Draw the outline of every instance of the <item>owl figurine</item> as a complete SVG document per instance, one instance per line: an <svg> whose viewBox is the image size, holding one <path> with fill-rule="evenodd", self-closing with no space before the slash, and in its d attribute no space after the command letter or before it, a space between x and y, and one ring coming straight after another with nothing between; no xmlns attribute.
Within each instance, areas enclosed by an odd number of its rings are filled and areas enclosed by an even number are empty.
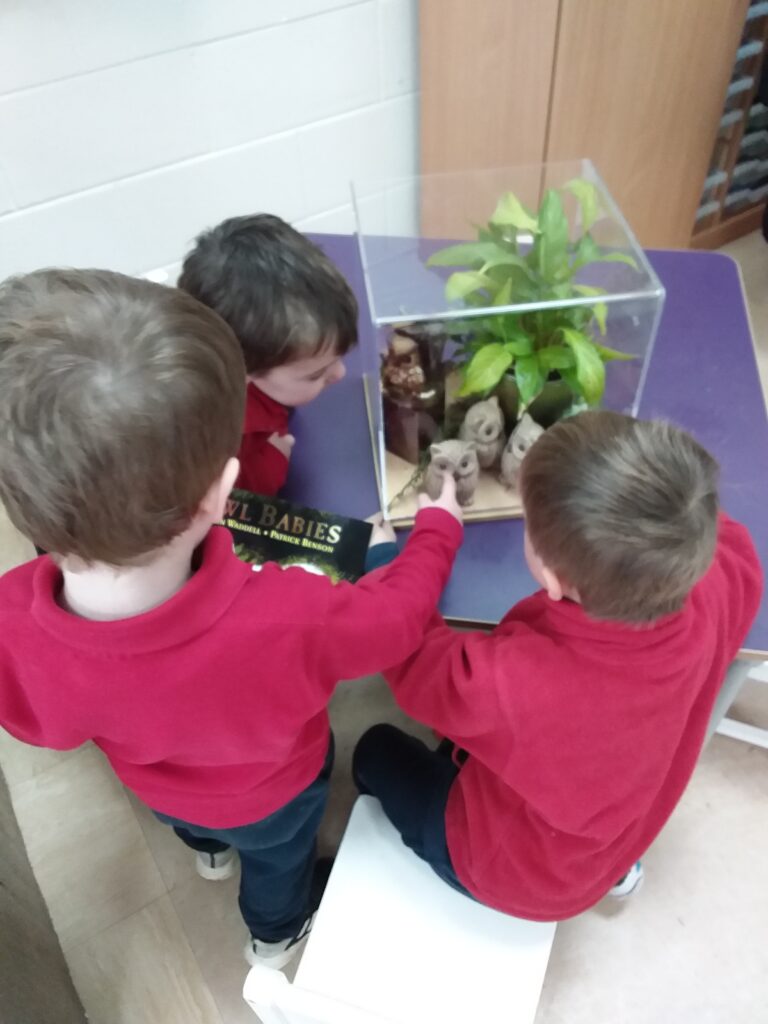
<svg viewBox="0 0 768 1024"><path fill-rule="evenodd" d="M516 486L519 470L523 460L530 448L543 433L544 429L532 419L528 413L524 413L510 435L501 456L500 482L509 489Z"/></svg>
<svg viewBox="0 0 768 1024"><path fill-rule="evenodd" d="M434 500L439 496L442 490L444 476L450 474L455 478L457 501L462 507L472 504L479 477L479 465L475 443L470 441L456 440L448 440L430 445L430 461L425 473L424 490Z"/></svg>
<svg viewBox="0 0 768 1024"><path fill-rule="evenodd" d="M418 394L425 386L425 373L422 366L417 342L407 335L394 331L389 341L382 367L382 382L396 391L406 395Z"/></svg>
<svg viewBox="0 0 768 1024"><path fill-rule="evenodd" d="M466 441L472 441L476 443L478 461L481 468L490 469L497 463L504 447L504 419L497 395L495 395L490 398L473 404L468 410L459 430L459 438Z"/></svg>

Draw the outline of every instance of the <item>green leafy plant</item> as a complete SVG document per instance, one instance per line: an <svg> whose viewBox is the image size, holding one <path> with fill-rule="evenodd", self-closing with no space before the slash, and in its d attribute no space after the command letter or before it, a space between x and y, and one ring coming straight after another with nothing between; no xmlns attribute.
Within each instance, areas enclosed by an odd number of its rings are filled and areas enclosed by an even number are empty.
<svg viewBox="0 0 768 1024"><path fill-rule="evenodd" d="M588 297L597 299L592 303L470 317L446 329L457 337L463 363L460 396L490 393L506 375L513 375L520 398L520 413L542 393L547 380L557 376L566 382L577 401L593 407L600 403L605 389L605 363L635 358L599 343L597 337L606 335L607 305L598 298L605 290L573 281L581 268L597 262L621 262L637 269L636 261L626 253L600 248L590 233L599 213L599 196L593 184L583 179L574 179L564 186L579 202L583 235L576 241L570 241L569 228L560 191L547 190L536 214L528 211L512 192L502 195L488 224L478 230L478 241L452 245L436 252L427 260L429 266L466 267L451 274L446 283L446 299L463 301L468 307L506 307L514 304Z"/></svg>

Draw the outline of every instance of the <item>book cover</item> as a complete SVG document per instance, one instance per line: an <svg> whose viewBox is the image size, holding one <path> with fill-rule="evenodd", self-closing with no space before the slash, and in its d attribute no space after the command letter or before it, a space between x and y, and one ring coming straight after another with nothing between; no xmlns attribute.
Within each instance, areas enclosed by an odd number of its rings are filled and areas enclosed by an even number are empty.
<svg viewBox="0 0 768 1024"><path fill-rule="evenodd" d="M223 523L233 534L235 551L239 558L255 567L271 561L284 566L297 566L329 576L335 582L342 580L353 582L362 575L372 528L370 523L298 505L280 498L258 495L236 488L228 498Z"/></svg>

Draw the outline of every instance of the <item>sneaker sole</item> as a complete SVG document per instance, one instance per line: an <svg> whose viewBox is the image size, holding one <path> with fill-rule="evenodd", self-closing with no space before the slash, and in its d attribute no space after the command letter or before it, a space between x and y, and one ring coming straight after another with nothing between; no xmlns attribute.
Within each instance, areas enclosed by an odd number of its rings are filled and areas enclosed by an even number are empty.
<svg viewBox="0 0 768 1024"><path fill-rule="evenodd" d="M211 881L222 881L230 878L234 874L235 868L234 858L222 866L213 868L202 865L199 861L196 861L196 871L201 878Z"/></svg>
<svg viewBox="0 0 768 1024"><path fill-rule="evenodd" d="M251 966L255 966L259 965L279 970L288 965L303 949L308 936L304 936L303 938L287 949L270 957L260 956L254 953L252 946L250 942L246 943L244 950L244 957L247 963Z"/></svg>
<svg viewBox="0 0 768 1024"><path fill-rule="evenodd" d="M613 900L620 901L627 899L638 893L638 892L642 887L644 880L644 874L641 874L633 886L626 891L617 893L612 891L608 893L609 897Z"/></svg>

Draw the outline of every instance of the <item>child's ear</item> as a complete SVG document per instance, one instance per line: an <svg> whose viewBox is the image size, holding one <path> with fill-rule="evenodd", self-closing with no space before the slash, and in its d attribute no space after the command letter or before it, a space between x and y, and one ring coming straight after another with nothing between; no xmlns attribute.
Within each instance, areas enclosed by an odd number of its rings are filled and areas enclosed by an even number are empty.
<svg viewBox="0 0 768 1024"><path fill-rule="evenodd" d="M224 499L226 500L233 488L240 472L240 462L238 458L234 457L230 457L227 462L221 477L222 488L224 492Z"/></svg>
<svg viewBox="0 0 768 1024"><path fill-rule="evenodd" d="M577 589L573 587L565 581L561 579L546 566L542 565L541 572L541 578L545 589L550 599L554 601L560 601L564 599L568 599L577 603L582 603Z"/></svg>
<svg viewBox="0 0 768 1024"><path fill-rule="evenodd" d="M215 523L222 518L226 501L233 487L239 473L240 465L238 458L229 458L221 473L212 484L200 503L199 513L208 516Z"/></svg>
<svg viewBox="0 0 768 1024"><path fill-rule="evenodd" d="M550 569L543 565L541 570L543 582L549 598L554 601L561 601L565 595L565 589L559 579Z"/></svg>

